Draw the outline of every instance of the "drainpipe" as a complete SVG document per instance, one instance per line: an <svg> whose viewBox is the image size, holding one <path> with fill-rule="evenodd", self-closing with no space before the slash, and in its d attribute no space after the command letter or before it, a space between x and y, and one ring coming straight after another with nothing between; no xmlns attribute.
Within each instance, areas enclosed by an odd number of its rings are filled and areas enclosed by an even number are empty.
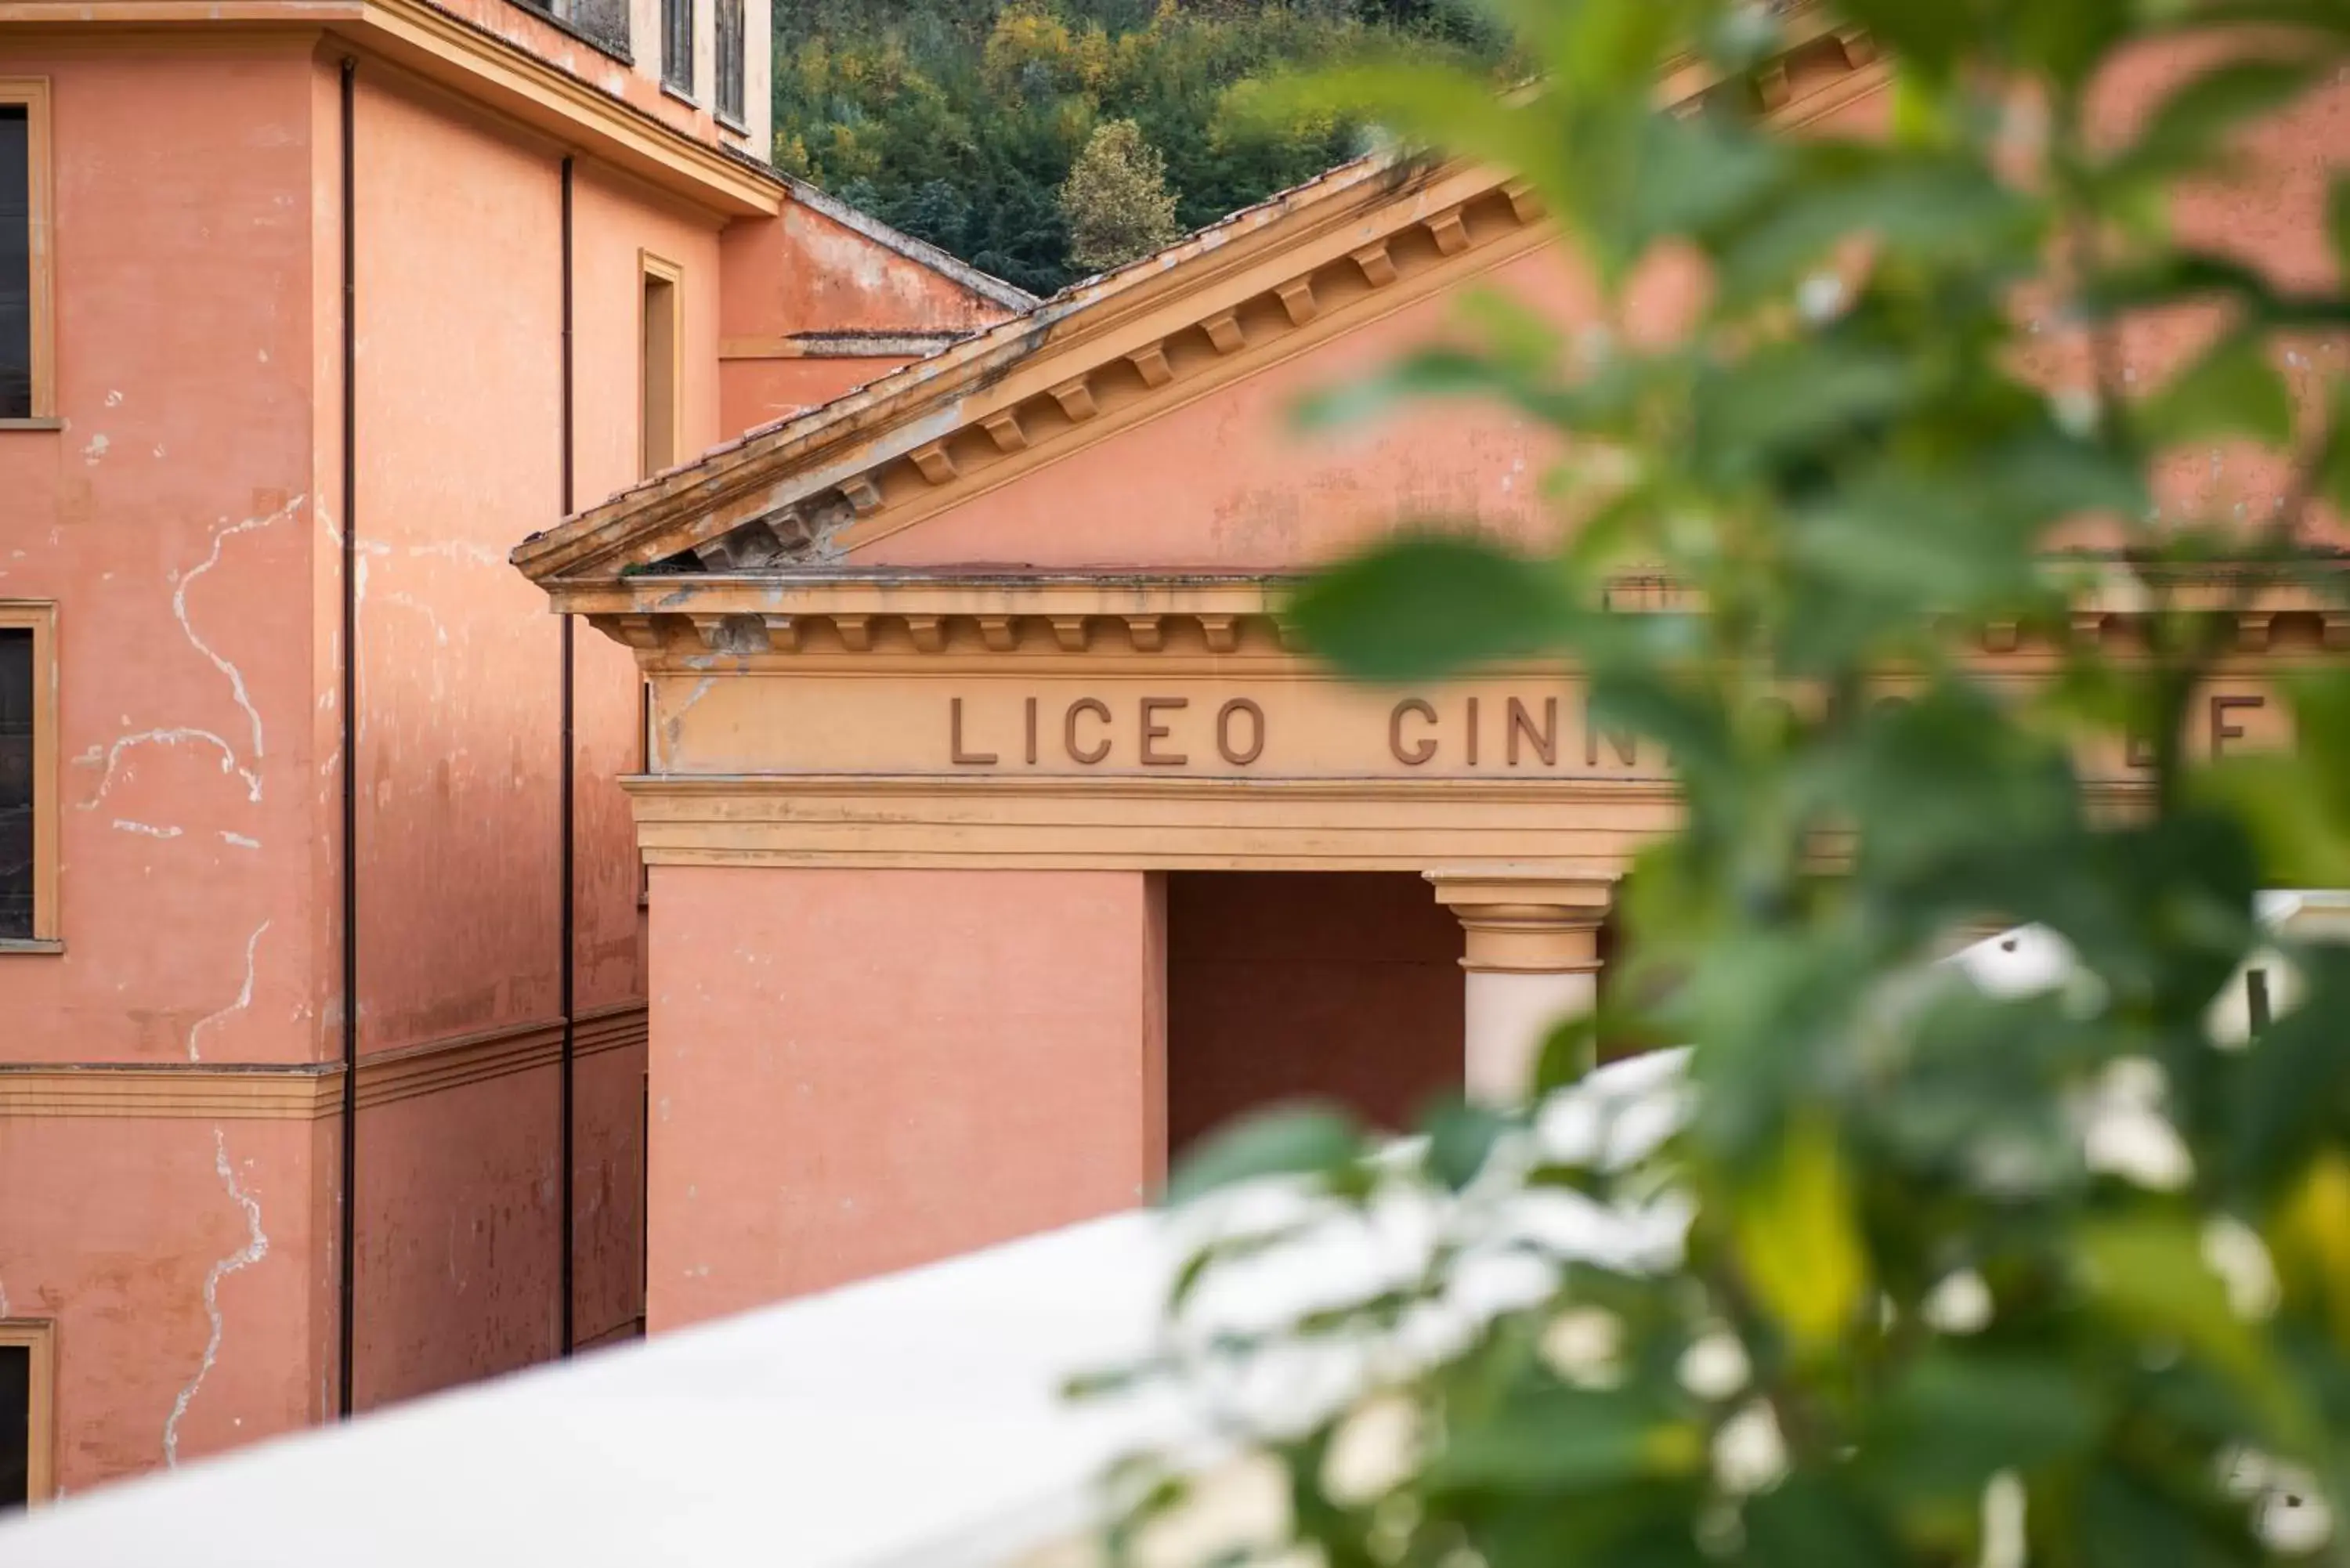
<svg viewBox="0 0 2350 1568"><path fill-rule="evenodd" d="M560 1130L560 1352L569 1357L576 1345L575 1282L576 909L575 905L576 821L574 617L567 613L560 616L560 913L559 1004L563 1023L559 1066ZM574 358L573 326L574 160L567 154L561 164L561 331L560 491L561 515L568 516L574 509Z"/></svg>
<svg viewBox="0 0 2350 1568"><path fill-rule="evenodd" d="M340 65L341 386L341 752L342 1083L341 1199L339 1220L338 1416L347 1419L353 1414L355 1384L357 1132L359 1051L359 933L356 746L358 742L356 370L355 59L346 56Z"/></svg>

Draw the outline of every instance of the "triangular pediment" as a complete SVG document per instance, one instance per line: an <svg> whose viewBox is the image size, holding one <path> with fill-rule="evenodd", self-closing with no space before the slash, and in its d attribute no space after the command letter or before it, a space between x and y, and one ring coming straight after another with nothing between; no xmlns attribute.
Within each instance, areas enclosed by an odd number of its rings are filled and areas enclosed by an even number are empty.
<svg viewBox="0 0 2350 1568"><path fill-rule="evenodd" d="M857 562L1035 559L1011 539L995 547L981 501L1070 459L1118 463L1116 446L1143 426L1231 393L1226 390L1547 248L1553 238L1529 190L1503 173L1465 165L1378 158L1358 161L1246 210L1156 254L1080 285L825 407L752 432L534 536L513 553L515 564L564 603L629 576L763 574ZM1810 41L1834 63L1781 111L1813 119L1866 95L1885 79L1862 44L1821 32ZM964 524L937 534L939 550L910 546L933 521L962 514ZM1117 527L1117 517L1093 516L1087 527ZM1209 565L1199 556L1159 565Z"/></svg>

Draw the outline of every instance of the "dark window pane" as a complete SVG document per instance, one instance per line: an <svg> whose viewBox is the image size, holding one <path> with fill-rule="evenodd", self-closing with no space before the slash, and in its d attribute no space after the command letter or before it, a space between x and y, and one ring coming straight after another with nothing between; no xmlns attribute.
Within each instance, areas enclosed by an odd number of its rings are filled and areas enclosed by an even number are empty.
<svg viewBox="0 0 2350 1568"><path fill-rule="evenodd" d="M662 78L669 86L690 94L694 87L693 43L694 25L692 0L662 0L663 43L662 47Z"/></svg>
<svg viewBox="0 0 2350 1568"><path fill-rule="evenodd" d="M629 44L629 22L627 0L572 0L571 21L578 30L617 50L626 53Z"/></svg>
<svg viewBox="0 0 2350 1568"><path fill-rule="evenodd" d="M32 412L31 362L31 267L29 129L28 110L22 105L0 106L0 418L26 418Z"/></svg>
<svg viewBox="0 0 2350 1568"><path fill-rule="evenodd" d="M0 1511L23 1507L29 1501L30 1449L31 1352L25 1345L0 1345Z"/></svg>
<svg viewBox="0 0 2350 1568"><path fill-rule="evenodd" d="M33 634L29 628L0 628L0 939L30 939L34 934L34 701Z"/></svg>
<svg viewBox="0 0 2350 1568"><path fill-rule="evenodd" d="M743 0L715 0L715 40L717 62L717 105L720 113L738 122L744 119L744 30Z"/></svg>

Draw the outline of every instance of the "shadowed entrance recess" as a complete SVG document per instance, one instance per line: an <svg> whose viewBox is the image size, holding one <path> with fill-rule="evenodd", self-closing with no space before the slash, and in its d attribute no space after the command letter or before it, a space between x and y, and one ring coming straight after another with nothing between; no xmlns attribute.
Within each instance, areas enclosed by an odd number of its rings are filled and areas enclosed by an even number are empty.
<svg viewBox="0 0 2350 1568"><path fill-rule="evenodd" d="M1170 1150L1174 1156L1233 1116L1275 1101L1307 1096L1336 1100L1378 1126L1406 1127L1432 1097L1461 1087L1464 981L1461 925L1418 875L1381 873L1177 873L1168 876L1168 1113Z"/></svg>

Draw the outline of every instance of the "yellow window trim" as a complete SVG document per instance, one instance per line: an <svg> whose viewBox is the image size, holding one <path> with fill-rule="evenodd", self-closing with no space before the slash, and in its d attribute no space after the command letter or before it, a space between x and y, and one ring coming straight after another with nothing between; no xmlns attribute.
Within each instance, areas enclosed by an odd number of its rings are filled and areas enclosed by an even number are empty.
<svg viewBox="0 0 2350 1568"><path fill-rule="evenodd" d="M59 924L58 869L60 855L58 692L57 652L57 607L55 602L0 599L0 629L30 629L33 635L34 808L34 926L31 942L0 940L0 952L54 950L62 938Z"/></svg>
<svg viewBox="0 0 2350 1568"><path fill-rule="evenodd" d="M55 1323L44 1320L0 1319L0 1346L25 1346L31 1354L28 1434L29 1466L26 1489L29 1506L38 1508L54 1499L57 1486L54 1466L55 1428L54 1393L55 1376Z"/></svg>
<svg viewBox="0 0 2350 1568"><path fill-rule="evenodd" d="M30 239L31 417L38 421L57 418L54 348L52 135L48 78L0 77L0 106L22 106L26 109L29 166L28 200Z"/></svg>

